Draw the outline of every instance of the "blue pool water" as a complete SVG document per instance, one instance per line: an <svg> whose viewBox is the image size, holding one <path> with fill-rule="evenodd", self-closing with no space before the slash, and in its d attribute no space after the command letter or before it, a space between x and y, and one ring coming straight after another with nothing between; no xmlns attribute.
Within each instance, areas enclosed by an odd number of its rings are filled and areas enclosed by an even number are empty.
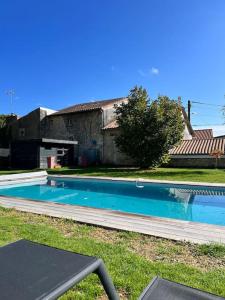
<svg viewBox="0 0 225 300"><path fill-rule="evenodd" d="M49 178L47 183L35 183L31 185L25 185L0 187L0 195L10 196L31 199L35 200L93 207L145 215L162 217L214 224L225 225L225 188L220 188L198 187L191 186L145 183L137 184L144 187L137 187L135 182L124 182L106 181L91 179L56 179Z"/></svg>

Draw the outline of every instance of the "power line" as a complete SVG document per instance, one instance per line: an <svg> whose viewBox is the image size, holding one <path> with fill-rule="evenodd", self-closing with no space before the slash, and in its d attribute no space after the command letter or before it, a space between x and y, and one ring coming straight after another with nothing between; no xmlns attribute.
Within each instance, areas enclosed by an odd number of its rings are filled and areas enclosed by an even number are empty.
<svg viewBox="0 0 225 300"><path fill-rule="evenodd" d="M214 104L210 103L206 103L197 101L190 101L195 104L205 105L209 106L220 107L224 108L224 106L222 105Z"/></svg>
<svg viewBox="0 0 225 300"><path fill-rule="evenodd" d="M214 113L210 114L207 114L199 112L192 112L191 114L192 118L195 117L199 118L200 117L220 117L220 115L217 115L220 113L215 114L217 113L212 114Z"/></svg>
<svg viewBox="0 0 225 300"><path fill-rule="evenodd" d="M225 124L194 124L192 125L193 127L196 126L194 127L201 126L224 126L225 128Z"/></svg>

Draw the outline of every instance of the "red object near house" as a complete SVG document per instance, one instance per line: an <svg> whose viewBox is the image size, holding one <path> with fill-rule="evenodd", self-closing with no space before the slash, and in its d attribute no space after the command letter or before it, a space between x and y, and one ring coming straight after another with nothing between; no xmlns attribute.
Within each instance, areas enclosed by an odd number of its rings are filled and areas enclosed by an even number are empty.
<svg viewBox="0 0 225 300"><path fill-rule="evenodd" d="M55 156L49 156L51 157L47 157L47 161L48 167L49 168L51 169L55 167L56 163L56 161Z"/></svg>

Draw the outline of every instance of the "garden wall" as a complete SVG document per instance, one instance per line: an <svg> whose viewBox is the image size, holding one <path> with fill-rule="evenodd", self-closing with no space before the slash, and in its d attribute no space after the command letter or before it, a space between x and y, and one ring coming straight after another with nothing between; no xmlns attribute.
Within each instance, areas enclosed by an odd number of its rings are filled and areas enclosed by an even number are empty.
<svg viewBox="0 0 225 300"><path fill-rule="evenodd" d="M205 156L194 156L188 155L190 156L185 156L179 155L181 156L172 156L171 160L170 161L167 165L167 166L174 167L184 167L203 168L215 168L216 166L216 159L210 156L205 155ZM225 168L225 156L224 156L219 159L218 160L217 167L220 168Z"/></svg>

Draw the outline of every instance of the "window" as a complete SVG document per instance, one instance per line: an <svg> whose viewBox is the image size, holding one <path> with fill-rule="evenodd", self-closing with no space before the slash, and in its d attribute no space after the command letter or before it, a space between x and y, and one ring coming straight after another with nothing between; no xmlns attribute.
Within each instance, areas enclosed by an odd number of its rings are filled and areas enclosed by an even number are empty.
<svg viewBox="0 0 225 300"><path fill-rule="evenodd" d="M72 126L72 120L70 119L67 120L67 125L70 126Z"/></svg>
<svg viewBox="0 0 225 300"><path fill-rule="evenodd" d="M19 128L19 135L20 137L24 137L25 135L25 128Z"/></svg>
<svg viewBox="0 0 225 300"><path fill-rule="evenodd" d="M63 155L64 153L64 149L57 149L57 155Z"/></svg>

